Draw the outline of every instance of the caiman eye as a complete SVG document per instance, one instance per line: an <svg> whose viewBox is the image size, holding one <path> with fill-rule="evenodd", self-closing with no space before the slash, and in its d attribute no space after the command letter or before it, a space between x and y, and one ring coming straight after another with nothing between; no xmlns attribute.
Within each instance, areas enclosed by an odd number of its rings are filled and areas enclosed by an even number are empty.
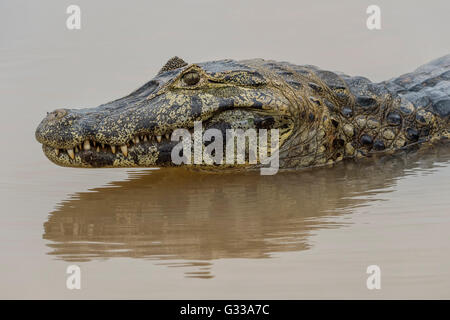
<svg viewBox="0 0 450 320"><path fill-rule="evenodd" d="M195 85L200 81L200 77L199 73L192 71L194 72L190 72L186 73L183 77L183 81L188 85L191 86Z"/></svg>

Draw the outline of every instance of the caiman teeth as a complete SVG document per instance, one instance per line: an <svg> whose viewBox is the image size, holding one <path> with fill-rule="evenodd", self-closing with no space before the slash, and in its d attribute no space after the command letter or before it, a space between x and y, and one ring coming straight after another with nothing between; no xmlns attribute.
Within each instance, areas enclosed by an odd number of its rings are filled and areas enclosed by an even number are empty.
<svg viewBox="0 0 450 320"><path fill-rule="evenodd" d="M122 145L121 147L120 145L120 148L125 157L127 157L128 153L127 147L126 145Z"/></svg>
<svg viewBox="0 0 450 320"><path fill-rule="evenodd" d="M75 157L74 150L72 149L67 149L67 152L71 159L73 160Z"/></svg>
<svg viewBox="0 0 450 320"><path fill-rule="evenodd" d="M119 146L115 145L110 145L106 143L100 142L96 142L92 140L87 140L68 149L53 148L56 156L59 156L61 152L66 151L69 157L73 160L75 159L75 155L79 152L87 151L92 150L98 153L103 152L107 152L111 149L112 154L116 154L117 148L118 146L123 155L126 157L128 156L128 147L131 146L137 145L144 142L155 143L155 142L160 143L163 141L163 138L170 141L170 133L164 133L160 135L137 135L133 137L128 141L124 144Z"/></svg>

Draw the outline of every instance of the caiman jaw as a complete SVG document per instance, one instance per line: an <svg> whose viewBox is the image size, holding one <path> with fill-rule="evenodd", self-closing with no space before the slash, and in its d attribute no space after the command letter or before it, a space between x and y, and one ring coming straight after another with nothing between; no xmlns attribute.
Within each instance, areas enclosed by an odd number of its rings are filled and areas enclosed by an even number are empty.
<svg viewBox="0 0 450 320"><path fill-rule="evenodd" d="M116 145L98 142L94 140L86 140L72 148L57 148L43 144L43 150L45 154L49 159L57 164L65 166L100 167L137 166L139 161L147 162L148 165L157 164L152 162L152 154L156 154L158 150L165 149L170 150L176 142L170 141L171 133L166 133L162 135L137 135L125 144L120 145Z"/></svg>

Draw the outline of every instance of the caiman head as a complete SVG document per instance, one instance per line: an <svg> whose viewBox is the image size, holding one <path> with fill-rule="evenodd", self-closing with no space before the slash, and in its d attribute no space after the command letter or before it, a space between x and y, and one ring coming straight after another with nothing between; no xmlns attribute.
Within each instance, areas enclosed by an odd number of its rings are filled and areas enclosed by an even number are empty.
<svg viewBox="0 0 450 320"><path fill-rule="evenodd" d="M225 60L194 64L188 64L176 56L167 62L155 78L127 96L94 108L80 109L59 109L49 113L36 130L36 138L42 145L45 155L53 162L61 166L78 167L132 167L175 166L171 160L171 150L180 142L171 140L172 132L177 129L193 130L195 122L202 121L203 131L213 127L223 132L224 140L227 129L279 129L279 140L280 162L289 157L295 134L305 121L314 121L316 113L311 113L304 102L300 109L297 95L282 78L262 67L264 59L243 61ZM252 166L247 163L238 167ZM204 141L203 148L208 144ZM310 108L315 103L309 103Z"/></svg>

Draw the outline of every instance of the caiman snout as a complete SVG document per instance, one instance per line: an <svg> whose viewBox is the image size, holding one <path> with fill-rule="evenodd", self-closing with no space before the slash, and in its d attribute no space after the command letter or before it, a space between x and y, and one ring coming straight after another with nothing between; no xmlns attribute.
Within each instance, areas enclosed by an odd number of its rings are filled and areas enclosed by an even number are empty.
<svg viewBox="0 0 450 320"><path fill-rule="evenodd" d="M118 166L129 167L143 164L149 166L158 164L163 165L170 161L170 153L175 142L170 141L171 130L159 128L155 131L156 126L151 117L145 117L152 112L147 112L139 117L133 117L133 112L113 112L111 105L104 105L99 108L81 109L58 109L48 113L38 126L35 133L36 138L42 145L44 153L51 161L62 166L85 167L107 167ZM135 126L141 125L147 130L153 130L152 134Z"/></svg>
<svg viewBox="0 0 450 320"><path fill-rule="evenodd" d="M37 140L44 145L56 148L69 148L76 142L82 141L82 136L88 133L86 125L80 123L84 122L82 114L75 112L78 110L61 109L57 109L47 114L47 115L41 122L37 128L35 134Z"/></svg>
<svg viewBox="0 0 450 320"><path fill-rule="evenodd" d="M52 145L52 141L57 135L54 129L62 127L58 124L64 122L64 118L68 113L68 109L57 109L51 112L47 112L47 116L42 120L37 129L35 133L36 139L43 144ZM55 143L58 141L54 141Z"/></svg>
<svg viewBox="0 0 450 320"><path fill-rule="evenodd" d="M52 112L48 113L47 112L47 117L44 119L49 122L52 121L58 120L62 118L67 114L67 110L65 109L57 109Z"/></svg>
<svg viewBox="0 0 450 320"><path fill-rule="evenodd" d="M39 142L48 144L49 142L51 145L51 140L53 140L52 134L52 127L58 126L64 122L64 118L68 113L68 109L57 109L51 112L47 112L47 116L42 120L38 127L36 131L36 138Z"/></svg>

